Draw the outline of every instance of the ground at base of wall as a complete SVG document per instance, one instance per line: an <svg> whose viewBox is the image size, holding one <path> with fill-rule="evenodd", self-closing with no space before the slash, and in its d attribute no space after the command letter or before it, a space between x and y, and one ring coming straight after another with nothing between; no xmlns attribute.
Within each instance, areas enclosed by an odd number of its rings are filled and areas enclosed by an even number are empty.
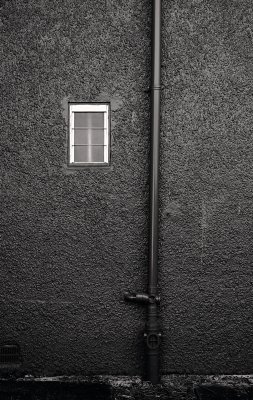
<svg viewBox="0 0 253 400"><path fill-rule="evenodd" d="M147 382L143 381L138 377L115 376L73 377L37 377L27 376L23 378L13 378L0 379L0 399L3 400L253 400L253 375L224 375L220 376L188 375L166 375L161 378L161 383L157 385L153 385Z"/></svg>

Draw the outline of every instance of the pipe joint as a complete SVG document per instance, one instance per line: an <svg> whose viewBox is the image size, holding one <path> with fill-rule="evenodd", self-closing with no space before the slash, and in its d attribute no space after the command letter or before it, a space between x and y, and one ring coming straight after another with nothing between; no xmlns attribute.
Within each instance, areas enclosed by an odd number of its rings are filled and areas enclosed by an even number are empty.
<svg viewBox="0 0 253 400"><path fill-rule="evenodd" d="M126 292L124 295L124 300L128 302L133 302L145 304L159 304L160 302L160 296L156 295L150 295L143 293L132 293Z"/></svg>
<svg viewBox="0 0 253 400"><path fill-rule="evenodd" d="M161 90L161 86L155 85L151 87L151 90L154 90L152 91L157 90Z"/></svg>

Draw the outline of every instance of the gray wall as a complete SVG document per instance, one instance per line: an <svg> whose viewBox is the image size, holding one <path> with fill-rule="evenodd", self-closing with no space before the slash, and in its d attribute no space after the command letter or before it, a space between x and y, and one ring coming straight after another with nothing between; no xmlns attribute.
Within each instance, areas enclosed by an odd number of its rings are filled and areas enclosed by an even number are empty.
<svg viewBox="0 0 253 400"><path fill-rule="evenodd" d="M145 309L123 303L122 294L126 289L144 291L146 287L149 177L150 63L150 47L151 1L145 0L74 0L3 1L1 23L3 52L2 65L2 102L3 184L3 243L1 275L0 333L2 340L13 339L20 343L24 357L23 370L36 374L64 374L82 373L139 374L143 368L143 352L142 333L145 322ZM252 252L252 101L253 13L251 0L181 0L163 1L163 19L162 94L160 248L161 324L163 329L162 372L247 374L252 368L251 306ZM68 105L70 101L90 102L103 101L111 103L112 164L109 168L69 169L67 163Z"/></svg>

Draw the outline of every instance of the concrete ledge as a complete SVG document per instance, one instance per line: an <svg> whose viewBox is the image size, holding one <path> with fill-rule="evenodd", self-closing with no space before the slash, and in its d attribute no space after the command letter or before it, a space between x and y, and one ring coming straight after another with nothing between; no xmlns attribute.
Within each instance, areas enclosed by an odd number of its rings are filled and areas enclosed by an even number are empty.
<svg viewBox="0 0 253 400"><path fill-rule="evenodd" d="M10 377L5 379L0 379L0 399L3 400L152 400L156 399L161 400L253 400L253 375L215 376L191 375L169 375L163 376L159 385L154 386L147 382L143 382L141 378L137 376L133 377L121 376L106 376L102 375L89 377L81 376L34 377L30 376L19 378Z"/></svg>

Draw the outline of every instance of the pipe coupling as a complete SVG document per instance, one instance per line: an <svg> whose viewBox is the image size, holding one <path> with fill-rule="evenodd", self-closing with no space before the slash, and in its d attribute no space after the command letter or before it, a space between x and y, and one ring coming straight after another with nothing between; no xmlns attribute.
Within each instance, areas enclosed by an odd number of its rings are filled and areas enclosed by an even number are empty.
<svg viewBox="0 0 253 400"><path fill-rule="evenodd" d="M131 293L127 292L125 293L124 294L124 300L128 302L135 302L145 304L159 304L160 302L160 296L156 295L150 295L143 293Z"/></svg>

